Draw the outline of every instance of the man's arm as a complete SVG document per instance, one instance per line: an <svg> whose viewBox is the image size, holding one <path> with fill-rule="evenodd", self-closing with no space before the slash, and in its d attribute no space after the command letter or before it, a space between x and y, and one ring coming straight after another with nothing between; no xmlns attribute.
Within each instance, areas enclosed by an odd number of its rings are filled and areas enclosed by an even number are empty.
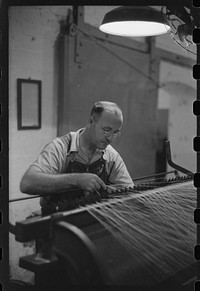
<svg viewBox="0 0 200 291"><path fill-rule="evenodd" d="M106 190L106 186L103 182L97 175L89 173L84 173L78 174L80 173L60 174L50 174L42 172L37 166L31 165L25 173L21 180L20 187L20 191L27 194L49 194L61 191L64 191L73 187L77 187L87 191L98 191L101 187Z"/></svg>

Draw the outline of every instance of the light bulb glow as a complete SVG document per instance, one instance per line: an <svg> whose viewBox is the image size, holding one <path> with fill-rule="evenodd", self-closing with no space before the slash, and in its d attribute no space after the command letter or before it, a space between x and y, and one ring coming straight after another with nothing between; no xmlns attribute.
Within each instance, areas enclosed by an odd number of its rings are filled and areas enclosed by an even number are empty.
<svg viewBox="0 0 200 291"><path fill-rule="evenodd" d="M103 32L109 34L124 36L133 37L137 37L154 36L166 33L170 30L170 26L169 25L157 22L147 21L114 21L116 22L112 22L106 23L101 25L99 29Z"/></svg>

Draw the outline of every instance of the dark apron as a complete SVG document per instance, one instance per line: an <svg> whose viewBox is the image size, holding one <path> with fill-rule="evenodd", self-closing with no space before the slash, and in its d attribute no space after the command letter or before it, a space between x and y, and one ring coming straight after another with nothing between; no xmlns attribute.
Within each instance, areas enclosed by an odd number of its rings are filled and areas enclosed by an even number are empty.
<svg viewBox="0 0 200 291"><path fill-rule="evenodd" d="M88 202L93 202L98 201L99 198L98 195L91 197L90 198L91 201L87 201L87 199L85 199L84 191L80 189L81 190L77 189L78 190L69 190L64 192L51 195L47 202L45 200L43 204L42 202L42 214L44 215L59 211L61 211L73 209L79 207L80 205L84 205ZM72 154L72 158L71 158L67 167L64 173L91 173L95 174L102 179L102 181L107 185L108 175L106 172L106 162L102 157L98 160L91 164L84 164L77 161L73 159L73 152Z"/></svg>

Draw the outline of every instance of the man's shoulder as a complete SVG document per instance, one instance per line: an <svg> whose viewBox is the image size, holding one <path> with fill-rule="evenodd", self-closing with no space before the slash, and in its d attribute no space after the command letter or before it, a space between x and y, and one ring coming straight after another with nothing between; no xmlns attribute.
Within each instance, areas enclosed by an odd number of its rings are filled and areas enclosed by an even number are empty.
<svg viewBox="0 0 200 291"><path fill-rule="evenodd" d="M62 141L69 141L69 140L71 137L71 132L66 133L65 135L59 136L55 138L55 141L59 142Z"/></svg>
<svg viewBox="0 0 200 291"><path fill-rule="evenodd" d="M71 134L70 132L66 134L65 135L56 137L53 141L54 144L61 145L66 145L64 146L68 145L69 142L71 138Z"/></svg>
<svg viewBox="0 0 200 291"><path fill-rule="evenodd" d="M76 131L71 131L64 135L57 138L56 141L56 142L60 143L66 148L68 152L72 150L72 151L76 151L77 149L77 142L78 144L77 140L79 136L80 132L83 129L80 129Z"/></svg>

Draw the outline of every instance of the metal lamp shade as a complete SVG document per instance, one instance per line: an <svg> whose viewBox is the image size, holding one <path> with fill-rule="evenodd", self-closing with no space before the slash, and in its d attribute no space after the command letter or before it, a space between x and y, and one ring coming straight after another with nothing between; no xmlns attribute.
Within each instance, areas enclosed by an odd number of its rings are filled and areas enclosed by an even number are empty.
<svg viewBox="0 0 200 291"><path fill-rule="evenodd" d="M105 15L101 25L99 29L104 33L122 36L137 37L153 36L162 34L167 33L170 29L166 16L157 10L147 6L122 6L109 12Z"/></svg>

